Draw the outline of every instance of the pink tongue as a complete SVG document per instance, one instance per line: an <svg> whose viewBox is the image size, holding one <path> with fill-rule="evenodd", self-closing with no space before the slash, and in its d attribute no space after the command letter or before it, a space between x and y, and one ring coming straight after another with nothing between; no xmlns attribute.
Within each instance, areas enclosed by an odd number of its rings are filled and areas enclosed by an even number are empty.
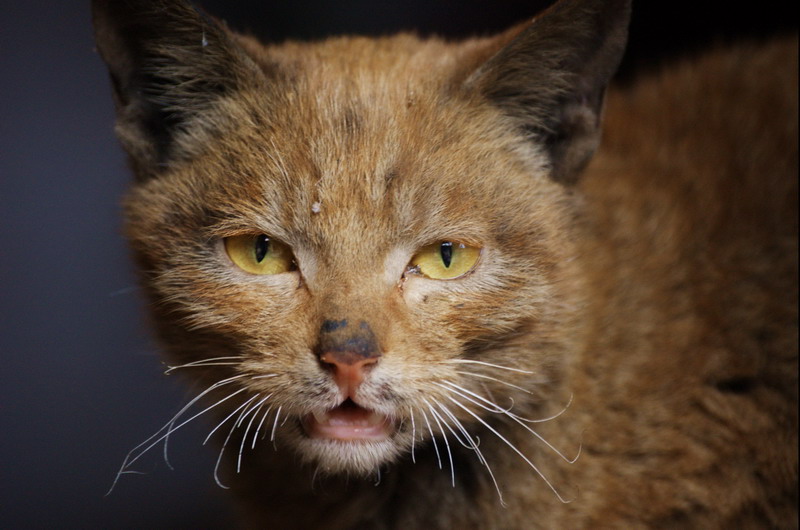
<svg viewBox="0 0 800 530"><path fill-rule="evenodd" d="M386 417L358 406L349 401L324 414L309 415L304 422L305 429L310 437L315 438L343 440L377 440L389 438L390 430L390 425Z"/></svg>

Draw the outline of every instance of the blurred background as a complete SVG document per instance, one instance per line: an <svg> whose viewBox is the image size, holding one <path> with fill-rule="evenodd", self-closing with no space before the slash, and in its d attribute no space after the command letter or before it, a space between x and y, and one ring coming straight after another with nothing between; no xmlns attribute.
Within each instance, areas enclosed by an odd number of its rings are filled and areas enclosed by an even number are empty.
<svg viewBox="0 0 800 530"><path fill-rule="evenodd" d="M124 475L111 495L105 496L126 453L163 425L189 397L177 377L166 377L144 319L144 307L121 233L120 202L129 178L121 150L113 136L113 108L105 69L93 47L88 1L39 0L1 1L0 9L0 528L222 528L231 526L232 511L212 476L216 452L200 445L208 428L200 420L171 437L171 471L156 449L138 467L144 475ZM363 0L315 1L206 0L198 3L233 27L276 42L289 38L310 40L343 33L379 35L406 29L454 38L499 31L530 16L552 2L544 1ZM701 1L641 2L635 5L629 49L621 71L622 79L712 45L797 30L796 7L790 2L706 3Z"/></svg>

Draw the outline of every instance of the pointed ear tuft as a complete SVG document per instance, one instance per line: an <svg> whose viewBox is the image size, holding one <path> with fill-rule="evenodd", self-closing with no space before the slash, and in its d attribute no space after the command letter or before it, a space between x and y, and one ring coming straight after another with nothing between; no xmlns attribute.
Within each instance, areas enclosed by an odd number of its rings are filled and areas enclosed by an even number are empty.
<svg viewBox="0 0 800 530"><path fill-rule="evenodd" d="M259 74L257 68L232 39L220 24L183 0L93 0L92 7L97 47L109 70L117 109L117 132L130 157L136 175L142 180L158 172L160 167L181 156L186 148L179 140L183 132L203 126L202 115L220 98L235 91Z"/></svg>
<svg viewBox="0 0 800 530"><path fill-rule="evenodd" d="M510 116L522 133L541 146L549 156L552 178L565 183L574 182L599 143L600 117L606 86L619 65L625 47L630 11L630 0L561 0L522 28L511 29L518 35L501 35L497 41L505 45L466 80L465 88L479 93Z"/></svg>

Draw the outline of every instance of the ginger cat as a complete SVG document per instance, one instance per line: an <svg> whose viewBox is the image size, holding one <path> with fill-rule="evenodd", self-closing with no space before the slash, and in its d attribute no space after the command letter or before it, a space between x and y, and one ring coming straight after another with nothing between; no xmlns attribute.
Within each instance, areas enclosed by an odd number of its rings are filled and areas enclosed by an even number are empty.
<svg viewBox="0 0 800 530"><path fill-rule="evenodd" d="M625 88L604 94L624 50L630 6L625 0L563 0L534 19L496 37L454 43L405 35L378 39L350 38L267 46L233 32L181 0L94 0L93 9L98 48L110 71L118 114L117 132L137 177L126 203L127 229L171 369L190 376L199 396L125 460L123 471L185 422L204 415L221 454L214 478L235 493L246 526L265 528L704 528L797 527L797 39L712 53Z"/></svg>

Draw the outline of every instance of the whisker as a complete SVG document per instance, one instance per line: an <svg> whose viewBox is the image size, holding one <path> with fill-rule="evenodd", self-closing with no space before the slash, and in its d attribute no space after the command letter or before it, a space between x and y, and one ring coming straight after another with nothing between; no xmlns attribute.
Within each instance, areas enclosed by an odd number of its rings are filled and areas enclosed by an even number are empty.
<svg viewBox="0 0 800 530"><path fill-rule="evenodd" d="M451 479L452 487L455 487L454 469L452 453L450 448L448 439L440 421L438 413L434 409L427 400L423 399L428 406L429 409L442 434L445 444L448 455L450 465L451 473Z"/></svg>
<svg viewBox="0 0 800 530"><path fill-rule="evenodd" d="M513 444L504 437L476 414L470 410L465 406L450 396L447 396L447 398L478 421L493 433L527 463L546 484L561 502L565 504L572 502L571 500L565 500L559 493L552 484L538 468Z"/></svg>
<svg viewBox="0 0 800 530"><path fill-rule="evenodd" d="M172 372L179 369L195 367L216 366L227 366L240 364L237 362L223 362L226 361L240 360L240 356L226 356L222 357L219 357L199 360L179 365L169 365L163 374L168 375Z"/></svg>
<svg viewBox="0 0 800 530"><path fill-rule="evenodd" d="M506 381L501 380L497 378L481 374L470 372L458 371L454 372L462 375L466 375L480 378L494 381L499 383L519 390L525 392L529 394L534 394L529 390L524 388Z"/></svg>
<svg viewBox="0 0 800 530"><path fill-rule="evenodd" d="M122 295L126 295L136 291L141 288L138 286L135 285L126 287L113 291L106 296L110 297L114 297Z"/></svg>
<svg viewBox="0 0 800 530"><path fill-rule="evenodd" d="M457 389L478 399L487 405L483 404L470 399L471 402L483 409L493 413L504 414L517 417L517 418L528 421L532 423L538 422L541 420L531 420L520 417L510 412L513 408L514 404L513 398L509 398L511 405L507 408L500 407L494 400L494 398L488 399L480 395L450 381L445 380L444 383L449 386L446 387L439 383L434 383L448 391ZM485 391L491 395L485 385L482 385ZM462 394L462 397L469 399L468 397Z"/></svg>
<svg viewBox="0 0 800 530"><path fill-rule="evenodd" d="M532 434L560 457L561 459L570 464L575 463L581 454L582 447L579 447L578 453L575 457L571 459L567 457L559 450L538 433L522 422L520 418L506 410L496 411L510 418ZM484 402L494 406L497 406L479 395L452 383L445 381L445 383L456 388L450 389L455 393L473 403L487 410L490 410L461 392L462 391Z"/></svg>
<svg viewBox="0 0 800 530"><path fill-rule="evenodd" d="M454 431L447 421L439 414L432 411L437 415L442 422L456 439L462 446L468 449L472 449L472 445L468 442L463 441L460 435ZM442 404L435 399L431 398L437 405L440 409L444 408Z"/></svg>
<svg viewBox="0 0 800 530"><path fill-rule="evenodd" d="M279 374L263 374L265 375L260 375L251 377L250 379L263 379L275 377Z"/></svg>
<svg viewBox="0 0 800 530"><path fill-rule="evenodd" d="M231 489L220 481L218 472L220 463L225 449L229 441L236 426L234 423L224 441L220 450L214 469L213 476L218 486L224 489Z"/></svg>
<svg viewBox="0 0 800 530"><path fill-rule="evenodd" d="M464 435L471 442L471 447L475 452L480 463L486 467L498 495L501 506L507 507L495 476L488 462L478 447L479 443L470 436L463 425L448 408L442 404L437 402L444 413L450 417L451 419Z"/></svg>
<svg viewBox="0 0 800 530"><path fill-rule="evenodd" d="M462 424L457 419L442 403L432 397L431 399L443 413L450 419L455 421L457 427L462 435L466 437L466 442L447 424L448 428L456 439L461 443L461 445L468 449L474 449L475 445L471 437L464 429Z"/></svg>
<svg viewBox="0 0 800 530"><path fill-rule="evenodd" d="M272 408L272 405L270 405L265 412L260 421L254 434L251 449L254 449L257 441L259 431L260 431L268 415ZM271 394L266 397L269 398L274 394ZM266 436L266 430L264 434Z"/></svg>
<svg viewBox="0 0 800 530"><path fill-rule="evenodd" d="M564 461L570 464L574 464L579 458L582 452L582 444L579 446L577 454L572 458L570 458L565 455L542 436L528 426L515 416L511 414L506 414L513 420L541 441Z"/></svg>
<svg viewBox="0 0 800 530"><path fill-rule="evenodd" d="M273 427L270 438L270 441L273 442L274 447L275 435L278 424L278 420L280 416L281 412L282 406L279 406L277 410L274 422Z"/></svg>
<svg viewBox="0 0 800 530"><path fill-rule="evenodd" d="M202 445L205 445L216 431L231 418L248 405L255 399L256 399L261 395L257 395L252 397L243 403L227 416L212 429L204 440ZM234 428L237 426L235 421L234 423Z"/></svg>
<svg viewBox="0 0 800 530"><path fill-rule="evenodd" d="M269 395L254 405L252 410L253 411L252 416L246 428L242 439L238 456L237 465L237 474L240 470L243 450L247 439L247 436L252 426L254 421L258 416L259 411L270 397Z"/></svg>
<svg viewBox="0 0 800 530"><path fill-rule="evenodd" d="M476 364L494 368L506 370L519 373L530 374L535 374L535 372L505 366L476 360L468 359L450 359L446 360L440 361L440 363L447 364Z"/></svg>
<svg viewBox="0 0 800 530"><path fill-rule="evenodd" d="M442 469L442 463L437 442L431 427L430 423L424 410L420 409L422 414L429 431L434 447L437 458L438 464L439 469Z"/></svg>
<svg viewBox="0 0 800 530"><path fill-rule="evenodd" d="M245 389L242 389L227 396L176 426L175 424L179 418L189 410L192 406L209 393L220 387L234 382L245 375L238 375L214 383L181 408L167 423L152 435L129 451L123 461L122 465L106 495L111 493L119 480L122 473L128 471L128 467L132 465L137 461L153 447L162 441L167 439L169 435L196 418L219 405ZM165 434L162 433L166 430Z"/></svg>
<svg viewBox="0 0 800 530"><path fill-rule="evenodd" d="M229 487L224 485L219 478L219 467L225 450L235 429L240 426L245 418L253 411L255 407L248 407L254 400L261 396L259 393L246 401L216 427L215 430L223 424L239 410L245 408L239 414L237 418L233 423L226 438L221 447L214 469L213 475L216 483L224 489L229 489ZM213 434L213 430L209 435L209 438ZM237 474L239 471L239 467L237 464Z"/></svg>
<svg viewBox="0 0 800 530"><path fill-rule="evenodd" d="M244 390L245 389L240 389L240 390L231 394L208 407L199 413L196 414L176 427L174 425L178 417L174 417L169 424L169 428L163 438L164 443L163 452L165 460L170 469L173 469L168 459L168 446L169 438L177 429L213 408Z"/></svg>
<svg viewBox="0 0 800 530"><path fill-rule="evenodd" d="M497 405L498 400L492 391L488 386L485 381L479 381L480 387L484 392L484 395L491 401ZM512 397L509 397L510 404L506 409L510 411L514 405L514 401Z"/></svg>
<svg viewBox="0 0 800 530"><path fill-rule="evenodd" d="M480 396L464 388L449 381L444 381L444 384L440 383L433 383L450 392L455 392L469 400L474 404L483 409L489 412L500 414L506 414L511 409L504 409L495 403ZM488 406L473 400L459 392L459 390L480 398L480 400L489 405Z"/></svg>
<svg viewBox="0 0 800 530"><path fill-rule="evenodd" d="M574 395L571 394L568 403L557 413L551 416L539 419L530 419L521 417L515 414L511 414L521 421L529 423L541 423L545 422L550 421L559 417L566 412L571 405L573 401Z"/></svg>
<svg viewBox="0 0 800 530"><path fill-rule="evenodd" d="M412 447L411 449L412 463L416 464L415 455L415 451L416 429L415 424L413 407L410 407L409 412L410 410L410 415L412 427Z"/></svg>

